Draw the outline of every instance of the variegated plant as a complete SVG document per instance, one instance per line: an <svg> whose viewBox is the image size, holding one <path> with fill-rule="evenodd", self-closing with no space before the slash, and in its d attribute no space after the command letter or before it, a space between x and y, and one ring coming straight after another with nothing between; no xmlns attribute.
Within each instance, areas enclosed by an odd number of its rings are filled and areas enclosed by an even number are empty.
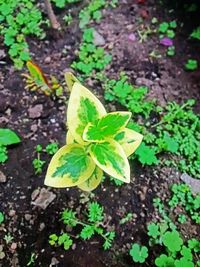
<svg viewBox="0 0 200 267"><path fill-rule="evenodd" d="M89 191L94 190L101 182L103 175L103 171L108 174L126 183L130 183L130 167L127 157L135 151L142 141L142 135L130 129L125 128L131 116L131 112L115 112L107 113L101 102L70 73L66 73L66 82L71 93L68 105L67 116L67 122L68 130L66 140L66 144L53 157L48 168L45 180L45 185L59 188L77 186L82 190Z"/></svg>

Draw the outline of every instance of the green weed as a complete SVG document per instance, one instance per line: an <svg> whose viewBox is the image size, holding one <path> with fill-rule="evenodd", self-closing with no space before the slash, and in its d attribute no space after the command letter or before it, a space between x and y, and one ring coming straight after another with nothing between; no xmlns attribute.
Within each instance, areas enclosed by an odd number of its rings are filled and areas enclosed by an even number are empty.
<svg viewBox="0 0 200 267"><path fill-rule="evenodd" d="M172 188L171 189L172 195L168 203L171 208L171 209L175 209L178 205L182 207L185 211L185 212L189 214L191 218L195 223L200 224L200 217L199 213L200 207L200 194L196 195L196 196L192 194L192 193L189 186L185 184L173 184ZM186 220L186 216L183 214L179 214L178 219L179 222L184 223Z"/></svg>
<svg viewBox="0 0 200 267"><path fill-rule="evenodd" d="M84 9L83 8L79 14L79 21L80 19L79 26L81 28L85 28L85 26L89 24L91 20L93 20L97 22L99 22L102 16L101 8L102 10L105 7L106 3L106 1L104 0L93 0L91 1L90 2L88 6L87 5Z"/></svg>
<svg viewBox="0 0 200 267"><path fill-rule="evenodd" d="M198 68L198 64L197 60L192 59L188 59L186 63L185 64L185 69L191 71L193 71L197 69Z"/></svg>
<svg viewBox="0 0 200 267"><path fill-rule="evenodd" d="M93 71L98 72L103 70L110 62L112 58L112 56L106 53L103 47L96 47L93 42L93 33L94 29L92 28L88 28L83 31L83 39L79 49L78 58L77 60L73 62L71 66L82 74L86 75L87 76L92 75Z"/></svg>
<svg viewBox="0 0 200 267"><path fill-rule="evenodd" d="M134 156L144 165L151 165L159 163L158 154L168 153L170 155L169 160L162 162L168 165L177 166L180 171L188 173L195 177L200 178L200 151L196 148L200 146L200 137L199 133L200 129L200 117L193 112L194 100L190 99L181 106L174 102L169 102L166 107L163 108L157 105L155 100L146 100L148 89L145 87L133 87L128 81L127 76L122 72L119 80L109 80L105 75L101 74L97 77L102 83L105 99L112 102L117 102L124 106L133 113L134 122L129 123L128 128L142 133L144 136L143 142L136 151ZM151 123L154 121L159 121L156 123Z"/></svg>
<svg viewBox="0 0 200 267"><path fill-rule="evenodd" d="M194 30L193 31L190 36L191 37L195 39L200 40L200 26Z"/></svg>
<svg viewBox="0 0 200 267"><path fill-rule="evenodd" d="M58 150L58 144L56 143L51 143L47 145L45 149L44 150L41 144L40 146L40 144L35 147L35 151L37 156L32 162L35 173L36 174L41 174L43 170L43 168L46 162L45 160L41 160L41 158L42 154L46 153L50 155L54 155Z"/></svg>
<svg viewBox="0 0 200 267"><path fill-rule="evenodd" d="M104 250L108 249L112 246L112 242L115 236L115 232L111 231L107 232L103 227L104 214L103 213L103 208L99 203L95 202L91 202L88 206L88 211L87 209L86 217L84 221L81 219L77 218L77 216L76 212L70 209L67 209L63 211L61 215L61 219L65 225L70 226L68 227L74 228L77 226L81 227L80 233L77 235L77 239L79 237L84 240L88 240L88 239L92 238L93 235L96 234L100 235L104 240L103 246ZM54 246L58 246L63 245L65 250L69 249L73 243L73 241L68 233L62 233L62 234L58 236L55 234L50 235L49 243Z"/></svg>
<svg viewBox="0 0 200 267"><path fill-rule="evenodd" d="M167 36L169 38L173 39L175 36L175 29L177 28L177 24L176 21L173 21L169 22L162 22L159 26L158 31L160 34L160 38L164 38L162 37Z"/></svg>
<svg viewBox="0 0 200 267"><path fill-rule="evenodd" d="M14 63L16 68L21 69L23 66L24 62L30 59L28 44L26 41L26 36L30 35L34 35L40 38L44 38L45 34L41 27L42 23L43 23L41 11L35 5L34 1L20 0L10 0L8 1L0 0L0 24L1 22L0 30L0 34L4 36L4 44L9 47L8 53Z"/></svg>

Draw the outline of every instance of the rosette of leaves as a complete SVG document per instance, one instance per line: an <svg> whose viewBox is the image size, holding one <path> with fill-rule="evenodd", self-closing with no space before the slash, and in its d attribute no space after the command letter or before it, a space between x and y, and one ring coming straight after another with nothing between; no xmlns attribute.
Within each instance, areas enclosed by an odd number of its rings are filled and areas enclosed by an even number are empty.
<svg viewBox="0 0 200 267"><path fill-rule="evenodd" d="M81 189L86 191L90 191L96 188L101 182L103 175L103 171L109 175L114 177L126 183L130 183L130 167L127 157L133 153L138 147L142 140L142 135L130 129L125 128L131 116L131 112L115 112L107 113L103 105L89 90L79 83L73 75L66 74L66 82L71 92L68 105L67 116L67 124L68 128L67 137L67 144L62 147L53 157L48 168L45 180L45 185L59 188L77 186Z"/></svg>

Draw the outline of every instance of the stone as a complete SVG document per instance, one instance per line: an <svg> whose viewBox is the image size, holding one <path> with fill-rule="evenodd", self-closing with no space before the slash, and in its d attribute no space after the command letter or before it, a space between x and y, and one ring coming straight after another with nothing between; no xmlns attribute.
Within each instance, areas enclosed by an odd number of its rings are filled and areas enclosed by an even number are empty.
<svg viewBox="0 0 200 267"><path fill-rule="evenodd" d="M150 80L145 78L137 78L135 82L137 86L143 86L141 85L145 86L150 87L153 85L153 81Z"/></svg>
<svg viewBox="0 0 200 267"><path fill-rule="evenodd" d="M30 214L25 214L25 219L26 221L30 221L32 217L32 215Z"/></svg>
<svg viewBox="0 0 200 267"><path fill-rule="evenodd" d="M183 181L191 187L191 190L194 194L199 193L200 193L200 180L198 179L193 178L186 173L183 173L180 178L181 178L182 182Z"/></svg>
<svg viewBox="0 0 200 267"><path fill-rule="evenodd" d="M31 125L31 130L32 132L36 132L38 128L39 127L35 124Z"/></svg>
<svg viewBox="0 0 200 267"><path fill-rule="evenodd" d="M45 227L45 223L41 222L43 223L40 223L39 227L39 231L43 231Z"/></svg>
<svg viewBox="0 0 200 267"><path fill-rule="evenodd" d="M16 215L16 211L14 210L10 210L9 212L9 216L12 217L14 217Z"/></svg>
<svg viewBox="0 0 200 267"><path fill-rule="evenodd" d="M51 262L50 266L54 266L59 264L59 262L54 256L51 260Z"/></svg>
<svg viewBox="0 0 200 267"><path fill-rule="evenodd" d="M40 191L40 188L35 189L32 193L31 196L32 201L33 200L37 198L36 197L39 195Z"/></svg>
<svg viewBox="0 0 200 267"><path fill-rule="evenodd" d="M0 251L0 259L1 261L4 257L5 259L5 253L2 251Z"/></svg>
<svg viewBox="0 0 200 267"><path fill-rule="evenodd" d="M0 59L2 59L6 57L6 54L4 50L2 49L0 49Z"/></svg>
<svg viewBox="0 0 200 267"><path fill-rule="evenodd" d="M45 63L49 64L51 62L51 58L52 57L48 56L44 59L44 63Z"/></svg>
<svg viewBox="0 0 200 267"><path fill-rule="evenodd" d="M136 37L134 33L130 33L128 36L128 40L133 42L136 41Z"/></svg>
<svg viewBox="0 0 200 267"><path fill-rule="evenodd" d="M104 46L105 45L105 41L104 37L95 30L93 32L93 36L94 40L93 41L94 45L99 46Z"/></svg>
<svg viewBox="0 0 200 267"><path fill-rule="evenodd" d="M38 118L42 115L43 110L43 106L42 104L38 104L34 106L29 108L28 110L29 118L33 119Z"/></svg>
<svg viewBox="0 0 200 267"><path fill-rule="evenodd" d="M32 205L42 208L44 210L46 209L51 202L53 202L53 201L56 197L56 195L52 192L44 188L43 187L40 191L39 195L37 195L37 198L33 201L31 203Z"/></svg>
<svg viewBox="0 0 200 267"><path fill-rule="evenodd" d="M8 180L7 179L5 175L1 170L0 173L0 183L4 183Z"/></svg>
<svg viewBox="0 0 200 267"><path fill-rule="evenodd" d="M16 250L17 246L17 243L13 242L11 245L11 250Z"/></svg>

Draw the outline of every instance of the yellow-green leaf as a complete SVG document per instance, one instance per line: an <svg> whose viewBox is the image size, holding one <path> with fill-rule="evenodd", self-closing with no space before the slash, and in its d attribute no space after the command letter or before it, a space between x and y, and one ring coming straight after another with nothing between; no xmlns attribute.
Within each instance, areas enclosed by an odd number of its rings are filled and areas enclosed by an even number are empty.
<svg viewBox="0 0 200 267"><path fill-rule="evenodd" d="M137 149L141 143L143 138L143 135L131 129L127 128L124 129L124 130L119 133L115 136L115 140L120 143L123 149L124 150L127 157L131 155Z"/></svg>
<svg viewBox="0 0 200 267"><path fill-rule="evenodd" d="M61 188L75 186L84 182L91 176L95 168L95 165L93 161L82 146L77 144L72 144L70 145L66 145L61 148L57 152L53 157L49 165L46 176L45 181L45 185L55 187Z"/></svg>
<svg viewBox="0 0 200 267"><path fill-rule="evenodd" d="M131 112L112 112L107 114L94 123L89 123L84 130L83 137L84 141L97 141L95 142L101 141L114 136L126 126L131 116Z"/></svg>
<svg viewBox="0 0 200 267"><path fill-rule="evenodd" d="M75 141L71 133L69 132L71 131L67 131L66 138L66 143L67 145L75 143Z"/></svg>
<svg viewBox="0 0 200 267"><path fill-rule="evenodd" d="M84 144L83 137L82 139L83 132L88 123L94 123L103 116L106 115L106 111L101 102L86 88L76 81L73 86L68 105L67 116L67 122L69 130L73 137L78 143L83 144Z"/></svg>
<svg viewBox="0 0 200 267"><path fill-rule="evenodd" d="M90 154L92 158L97 165L99 167L108 174L124 182L129 183L130 181L130 167L127 158L123 149L116 141L112 140L108 140L106 141L101 143L97 143L91 144L90 149Z"/></svg>
<svg viewBox="0 0 200 267"><path fill-rule="evenodd" d="M93 173L89 179L88 179L83 183L78 185L79 188L84 191L88 191L88 192L93 190L96 189L102 180L103 175L103 171L98 167L96 165L96 167Z"/></svg>
<svg viewBox="0 0 200 267"><path fill-rule="evenodd" d="M65 76L65 80L69 91L71 92L72 90L72 88L75 82L76 82L80 83L78 79L73 75L74 74L70 72L66 72L64 76Z"/></svg>
<svg viewBox="0 0 200 267"><path fill-rule="evenodd" d="M27 61L26 65L29 71L31 76L34 80L36 83L43 84L49 86L48 81L44 74L38 65L34 63L31 61Z"/></svg>

